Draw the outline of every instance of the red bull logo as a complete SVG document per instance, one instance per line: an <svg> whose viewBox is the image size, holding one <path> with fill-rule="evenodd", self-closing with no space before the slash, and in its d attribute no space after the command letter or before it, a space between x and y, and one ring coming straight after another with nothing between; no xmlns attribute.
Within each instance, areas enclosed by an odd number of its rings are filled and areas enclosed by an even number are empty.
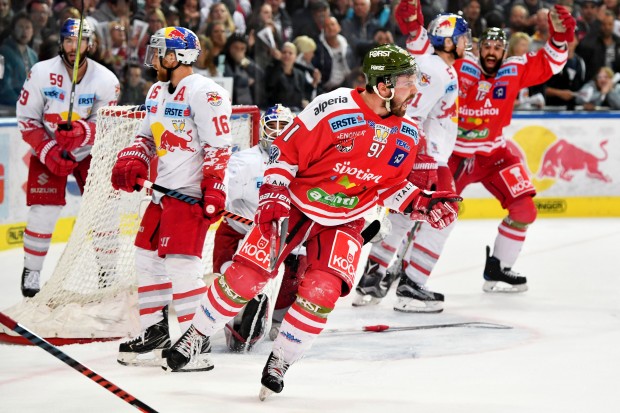
<svg viewBox="0 0 620 413"><path fill-rule="evenodd" d="M167 34L167 38L170 39L178 39L185 40L185 34L176 28L172 28Z"/></svg>
<svg viewBox="0 0 620 413"><path fill-rule="evenodd" d="M163 150L173 152L177 149L184 151L194 152L197 150L188 145L192 140L192 138L185 139L181 136L175 134L167 130L162 133L161 138L161 142L158 151Z"/></svg>
<svg viewBox="0 0 620 413"><path fill-rule="evenodd" d="M603 152L602 156L598 157L570 143L563 139L561 139L548 148L544 155L541 169L539 173L539 177L547 177L558 178L570 182L573 178L576 171L584 171L588 177L606 182L611 182L611 178L600 171L600 162L604 161L608 158L608 154L604 146L609 142L606 140L602 141L599 146Z"/></svg>
<svg viewBox="0 0 620 413"><path fill-rule="evenodd" d="M437 116L438 119L455 117L457 112L456 111L456 102L455 100L451 106L446 106L447 102L443 101L442 104L441 108L440 108L442 112Z"/></svg>
<svg viewBox="0 0 620 413"><path fill-rule="evenodd" d="M437 27L439 29L448 29L452 27L452 23L450 20L446 19L438 24Z"/></svg>
<svg viewBox="0 0 620 413"><path fill-rule="evenodd" d="M207 95L207 100L210 105L215 106L219 106L221 105L223 100L221 96L216 92L208 92Z"/></svg>

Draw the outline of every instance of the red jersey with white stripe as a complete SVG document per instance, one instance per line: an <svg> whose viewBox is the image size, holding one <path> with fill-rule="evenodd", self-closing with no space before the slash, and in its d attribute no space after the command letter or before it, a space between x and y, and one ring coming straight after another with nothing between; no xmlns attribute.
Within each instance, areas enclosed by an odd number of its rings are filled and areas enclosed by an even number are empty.
<svg viewBox="0 0 620 413"><path fill-rule="evenodd" d="M550 41L536 53L505 59L495 76L488 76L483 73L478 57L470 53L456 62L454 66L457 70L459 83L458 134L454 152L457 156L468 157L475 155L489 156L496 149L505 146L505 139L503 135L503 128L510 123L515 100L520 90L527 87L544 83L553 75L561 71L567 61L567 51L556 48Z"/></svg>
<svg viewBox="0 0 620 413"><path fill-rule="evenodd" d="M276 139L271 148L270 159L265 175L265 182L289 187L292 203L306 215L322 225L335 226L360 218L378 203L395 210L403 211L420 190L406 179L414 164L419 138L417 125L409 116L399 117L393 115L382 118L369 109L361 97L362 89L355 90L341 88L318 97L300 113Z"/></svg>

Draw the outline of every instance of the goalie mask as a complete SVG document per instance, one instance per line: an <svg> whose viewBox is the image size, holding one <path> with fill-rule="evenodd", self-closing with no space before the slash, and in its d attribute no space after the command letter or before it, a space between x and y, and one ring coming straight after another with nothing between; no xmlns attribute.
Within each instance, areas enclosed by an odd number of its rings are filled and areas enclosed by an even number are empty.
<svg viewBox="0 0 620 413"><path fill-rule="evenodd" d="M456 46L460 37L465 37L465 50L470 51L472 48L472 39L471 32L464 18L455 14L447 13L438 15L429 25L428 34L430 42L436 50L440 50L445 51L445 39L451 39L455 49L452 52L455 58L463 57L456 54Z"/></svg>
<svg viewBox="0 0 620 413"><path fill-rule="evenodd" d="M268 108L260 120L260 141L261 148L265 150L268 153L272 143L279 134L285 129L288 124L292 122L295 116L290 109L280 104L276 104L276 105Z"/></svg>
<svg viewBox="0 0 620 413"><path fill-rule="evenodd" d="M60 31L59 48L59 54L67 66L73 66L73 65L66 53L64 44L66 39L70 38L74 38L76 43L76 51L77 49L77 40L79 39L80 29L80 19L68 18L63 24ZM82 20L81 35L81 41L83 45L86 42L88 46L87 51L92 47L94 40L94 31L91 25L90 25L86 19ZM79 58L80 60L79 67L85 62L87 53L82 54L80 49L80 54Z"/></svg>
<svg viewBox="0 0 620 413"><path fill-rule="evenodd" d="M181 27L166 27L159 30L152 35L144 57L144 65L148 67L153 67L152 60L156 55L159 59L161 65L162 59L169 53L174 53L176 59L178 63L174 68L167 70L171 71L176 69L182 64L187 65L191 65L196 62L201 49L200 43L198 38L191 30Z"/></svg>

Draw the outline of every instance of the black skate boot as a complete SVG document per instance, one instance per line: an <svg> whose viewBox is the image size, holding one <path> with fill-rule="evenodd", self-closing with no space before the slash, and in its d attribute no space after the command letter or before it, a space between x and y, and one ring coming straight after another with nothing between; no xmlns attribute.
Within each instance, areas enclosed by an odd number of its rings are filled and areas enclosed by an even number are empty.
<svg viewBox="0 0 620 413"><path fill-rule="evenodd" d="M389 288L385 288L383 281L386 276L378 272L379 264L371 259L369 259L364 272L355 290L356 294L351 305L356 306L377 305L386 295Z"/></svg>
<svg viewBox="0 0 620 413"><path fill-rule="evenodd" d="M120 364L130 366L159 366L162 362L162 352L171 347L171 341L169 335L167 305L163 310L163 320L147 328L140 336L122 343L119 346L119 353L117 360Z"/></svg>
<svg viewBox="0 0 620 413"><path fill-rule="evenodd" d="M206 371L214 369L214 364L210 358L211 346L209 338L202 334L192 325L167 352L165 356L166 360L162 367L164 370L168 370L174 372L185 372Z"/></svg>
<svg viewBox="0 0 620 413"><path fill-rule="evenodd" d="M22 273L21 284L21 289L23 297L34 297L40 290L40 271L36 270L32 270L24 268Z"/></svg>
<svg viewBox="0 0 620 413"><path fill-rule="evenodd" d="M264 335L267 322L268 300L265 294L260 294L248 302L241 315L241 319L239 323L233 322L233 332L226 331L228 346L231 351L238 352L250 351L255 343L261 339ZM230 332L230 337L227 336Z"/></svg>
<svg viewBox="0 0 620 413"><path fill-rule="evenodd" d="M490 247L486 246L486 262L483 275L485 280L483 287L483 291L488 292L497 292L514 293L527 291L528 290L526 277L521 276L517 273L512 271L511 268L501 268L500 261L496 258L490 255Z"/></svg>
<svg viewBox="0 0 620 413"><path fill-rule="evenodd" d="M443 311L443 306L444 298L443 294L433 292L409 279L404 273L400 280L396 291L397 301L394 306L394 310L402 312L413 313L438 313Z"/></svg>
<svg viewBox="0 0 620 413"><path fill-rule="evenodd" d="M259 398L262 402L270 395L273 393L280 393L284 387L283 378L290 365L283 360L282 358L277 356L272 352L270 354L262 373L261 383L262 387L259 394Z"/></svg>

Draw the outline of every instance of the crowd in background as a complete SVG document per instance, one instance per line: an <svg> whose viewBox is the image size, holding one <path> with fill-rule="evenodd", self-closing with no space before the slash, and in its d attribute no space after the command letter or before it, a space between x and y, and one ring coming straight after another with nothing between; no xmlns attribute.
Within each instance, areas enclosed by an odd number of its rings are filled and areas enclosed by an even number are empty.
<svg viewBox="0 0 620 413"><path fill-rule="evenodd" d="M343 86L356 87L366 83L360 68L364 54L375 45L392 43L404 46L407 35L400 32L392 14L399 0L288 0L137 0L32 0L24 2L0 0L1 65L5 68L0 84L0 106L13 109L24 81L31 67L37 62L57 55L60 24L68 17L78 17L83 3L84 14L96 31L96 38L89 56L112 70L122 82L120 104L142 104L155 73L143 66L144 55L151 34L166 26L182 26L193 30L200 38L202 51L194 70L207 77L233 77L233 104L254 104L264 108L279 102L299 112L318 94ZM521 92L515 104L518 109L620 109L620 0L556 0L571 9L577 20L577 37L569 46L569 59L564 69L545 84ZM541 0L422 0L425 21L430 22L439 12L460 12L469 24L474 40L488 27L502 27L510 39L508 55L522 55L542 48L549 35L547 15L552 4Z"/></svg>

